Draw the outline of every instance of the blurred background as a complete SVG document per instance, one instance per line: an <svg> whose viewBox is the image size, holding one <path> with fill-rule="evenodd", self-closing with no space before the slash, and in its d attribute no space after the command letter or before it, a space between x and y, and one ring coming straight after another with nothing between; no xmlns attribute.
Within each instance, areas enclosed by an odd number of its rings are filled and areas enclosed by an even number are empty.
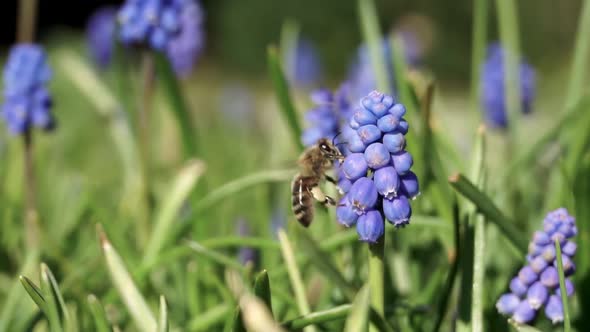
<svg viewBox="0 0 590 332"><path fill-rule="evenodd" d="M300 23L302 35L311 40L318 49L328 80L341 80L361 39L356 11L356 0L322 0L321 6L314 0L293 0L285 1L263 0L203 0L202 5L206 14L205 30L207 35L204 63L229 71L261 79L266 77L266 45L278 41L282 22L289 17ZM472 17L472 1L456 0L451 7L445 2L433 0L376 0L383 31L410 24L423 34L423 41L427 42L430 50L425 61L439 79L464 84L469 76ZM522 52L529 61L543 72L552 72L560 68L571 52L582 1L519 0L519 20ZM118 5L123 1L80 0L40 0L39 29L41 40L66 29L79 31L83 29L90 14L97 8L106 4ZM10 45L15 35L16 1L2 1L0 8L0 37L4 49ZM489 40L497 40L496 10L490 10Z"/></svg>

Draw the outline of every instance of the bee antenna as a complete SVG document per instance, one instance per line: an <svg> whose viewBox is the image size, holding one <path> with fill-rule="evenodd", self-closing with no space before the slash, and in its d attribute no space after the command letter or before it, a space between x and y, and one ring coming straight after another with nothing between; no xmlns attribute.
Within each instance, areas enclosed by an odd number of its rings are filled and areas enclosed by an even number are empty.
<svg viewBox="0 0 590 332"><path fill-rule="evenodd" d="M338 132L332 139L332 144L335 145L336 145L335 140L336 142L336 138L342 134L342 132Z"/></svg>

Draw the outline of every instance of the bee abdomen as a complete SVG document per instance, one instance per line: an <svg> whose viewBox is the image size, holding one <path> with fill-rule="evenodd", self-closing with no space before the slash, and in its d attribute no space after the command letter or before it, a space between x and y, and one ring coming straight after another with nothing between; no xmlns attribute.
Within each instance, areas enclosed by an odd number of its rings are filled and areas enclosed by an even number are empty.
<svg viewBox="0 0 590 332"><path fill-rule="evenodd" d="M292 210L298 222L307 228L312 221L314 216L313 201L313 197L311 196L310 189L317 185L317 181L312 177L304 177L299 175L294 178L292 189Z"/></svg>

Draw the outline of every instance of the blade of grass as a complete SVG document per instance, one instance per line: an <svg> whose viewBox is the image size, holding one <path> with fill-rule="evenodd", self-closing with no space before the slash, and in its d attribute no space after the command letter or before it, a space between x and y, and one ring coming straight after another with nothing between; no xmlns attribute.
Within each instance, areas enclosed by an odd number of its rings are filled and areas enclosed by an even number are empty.
<svg viewBox="0 0 590 332"><path fill-rule="evenodd" d="M587 37L590 36L590 1L584 1L579 20L576 41L572 63L568 88L568 92L565 105L568 108L578 101L582 96L585 86L584 81L587 75L588 60L590 53L590 39Z"/></svg>
<svg viewBox="0 0 590 332"><path fill-rule="evenodd" d="M40 283L41 289L46 306L47 312L45 312L49 323L49 327L50 331L55 332L62 332L63 330L61 322L59 315L59 311L58 306L56 299L56 295L54 292L46 270L44 268L44 263L41 266L41 277Z"/></svg>
<svg viewBox="0 0 590 332"><path fill-rule="evenodd" d="M168 311L165 297L161 294L160 299L159 313L158 328L157 332L168 332L169 323L168 322Z"/></svg>
<svg viewBox="0 0 590 332"><path fill-rule="evenodd" d="M49 268L46 264L42 263L41 266L41 272L42 280L47 280L51 289L53 294L57 300L58 309L61 313L63 317L63 322L65 331L72 331L74 328L72 320L71 322L70 314L67 307L62 295L58 284L53 274Z"/></svg>
<svg viewBox="0 0 590 332"><path fill-rule="evenodd" d="M497 207L488 196L475 187L467 178L460 174L450 176L449 181L456 190L476 205L478 211L483 214L486 218L495 223L504 234L519 251L524 255L527 253L528 247L526 236L522 235L520 231L514 226L514 222L504 215Z"/></svg>
<svg viewBox="0 0 590 332"><path fill-rule="evenodd" d="M355 298L352 304L350 309L350 313L346 321L344 331L347 332L368 331L368 321L370 305L370 289L367 285L360 289Z"/></svg>
<svg viewBox="0 0 590 332"><path fill-rule="evenodd" d="M240 299L239 305L242 311L245 325L248 331L255 332L283 332L285 331L273 318L267 307L265 305L262 300L261 300L255 296L245 293Z"/></svg>
<svg viewBox="0 0 590 332"><path fill-rule="evenodd" d="M263 270L256 276L254 284L254 294L262 300L268 308L272 316L272 307L271 294L270 283L267 271Z"/></svg>
<svg viewBox="0 0 590 332"><path fill-rule="evenodd" d="M341 320L345 318L349 315L352 305L350 304L346 304L321 311L313 312L307 315L298 317L294 319L281 323L283 327L289 330L298 330L310 325L315 324L319 324L336 320Z"/></svg>
<svg viewBox="0 0 590 332"><path fill-rule="evenodd" d="M290 63L288 62L290 58L296 51L297 45L299 38L299 34L300 28L296 21L292 20L286 20L283 24L281 29L280 42L280 46L281 58L283 62L283 72L288 74L294 72L295 68L287 68L289 64L295 65L295 62Z"/></svg>
<svg viewBox="0 0 590 332"><path fill-rule="evenodd" d="M48 305L46 301L42 290L33 282L25 276L20 275L19 279L22 285L31 298L36 304L43 313L47 315L48 311Z"/></svg>
<svg viewBox="0 0 590 332"><path fill-rule="evenodd" d="M484 300L485 260L485 218L481 215L475 215L474 226L473 269L472 298L471 302L472 306L471 311L472 332L484 332Z"/></svg>
<svg viewBox="0 0 590 332"><path fill-rule="evenodd" d="M364 40L368 48L370 60L373 67L373 71L377 82L377 88L384 93L392 94L393 90L391 83L388 78L388 72L386 64L386 61L383 50L382 37L379 26L379 19L376 12L375 5L373 0L358 0L358 10L360 22Z"/></svg>
<svg viewBox="0 0 590 332"><path fill-rule="evenodd" d="M194 188L198 180L205 170L205 166L203 162L196 160L190 160L182 170L178 173L171 186L170 190L166 196L164 201L161 206L157 215L151 238L148 243L142 263L143 266L148 265L155 259L170 238L171 231L176 216L179 210Z"/></svg>
<svg viewBox="0 0 590 332"><path fill-rule="evenodd" d="M279 104L279 108L288 124L293 141L298 150L303 151L303 146L301 140L302 129L300 124L299 117L292 100L290 94L289 86L282 69L283 67L281 63L279 51L274 46L270 46L267 53L268 59L268 69Z"/></svg>
<svg viewBox="0 0 590 332"><path fill-rule="evenodd" d="M101 246L110 276L126 307L139 329L149 332L157 330L157 322L146 301L142 296L125 266L121 258L109 241L99 225L98 232Z"/></svg>
<svg viewBox="0 0 590 332"><path fill-rule="evenodd" d="M557 265L559 277L559 282L562 305L563 309L564 319L564 332L571 332L571 326L569 308L567 293L565 285L565 279L562 259L561 246L557 237L554 241L555 250L556 250Z"/></svg>
<svg viewBox="0 0 590 332"><path fill-rule="evenodd" d="M342 273L338 269L328 254L322 250L313 238L309 234L306 230L304 230L299 232L298 237L302 243L303 250L306 251L309 257L313 257L311 261L325 276L329 280L335 284L346 296L349 300L353 299L356 292L356 289L345 280Z"/></svg>
<svg viewBox="0 0 590 332"><path fill-rule="evenodd" d="M227 304L219 304L193 318L188 324L188 331L212 331L212 327L220 323L227 315L231 310L231 306Z"/></svg>
<svg viewBox="0 0 590 332"><path fill-rule="evenodd" d="M162 53L158 53L155 58L156 69L160 80L163 84L166 96L168 98L171 108L174 113L174 117L180 130L183 149L185 157L189 158L198 154L197 143L195 137L197 137L196 129L192 125L192 120L190 114L190 109L183 95L182 90L175 73L166 55Z"/></svg>
<svg viewBox="0 0 590 332"><path fill-rule="evenodd" d="M3 303L2 311L0 313L0 332L11 331L7 329L11 321L14 312L18 306L22 291L18 284L23 282L23 275L30 274L36 265L39 258L39 251L29 251L25 257L24 263L21 269L19 278L15 280L8 294L7 294Z"/></svg>
<svg viewBox="0 0 590 332"><path fill-rule="evenodd" d="M407 78L407 65L404 57L406 44L404 44L403 39L398 34L394 34L390 37L390 41L392 52L392 62L395 74L396 82L396 91L400 101L404 104L409 114L415 114L419 106L415 104L415 99L412 94L411 88Z"/></svg>
<svg viewBox="0 0 590 332"><path fill-rule="evenodd" d="M291 244L285 232L281 229L278 233L278 237L281 245L281 250L288 272L291 283L295 296L299 313L302 315L308 315L311 311L306 297L306 293L303 281L298 267L295 258L294 252ZM307 326L304 330L307 332L312 332L317 331L313 325L311 326Z"/></svg>
<svg viewBox="0 0 590 332"><path fill-rule="evenodd" d="M95 295L91 294L87 296L87 300L90 310L94 323L97 332L110 332L111 330L110 325L106 317L106 314L102 305Z"/></svg>

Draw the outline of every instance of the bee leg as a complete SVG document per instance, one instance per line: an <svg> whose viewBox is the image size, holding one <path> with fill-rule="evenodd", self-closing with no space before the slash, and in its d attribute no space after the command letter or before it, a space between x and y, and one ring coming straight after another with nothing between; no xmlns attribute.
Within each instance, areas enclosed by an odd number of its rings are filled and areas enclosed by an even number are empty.
<svg viewBox="0 0 590 332"><path fill-rule="evenodd" d="M318 185L314 187L310 188L309 191L313 198L320 202L321 203L326 206L328 205L335 206L336 202L332 197L325 195Z"/></svg>

